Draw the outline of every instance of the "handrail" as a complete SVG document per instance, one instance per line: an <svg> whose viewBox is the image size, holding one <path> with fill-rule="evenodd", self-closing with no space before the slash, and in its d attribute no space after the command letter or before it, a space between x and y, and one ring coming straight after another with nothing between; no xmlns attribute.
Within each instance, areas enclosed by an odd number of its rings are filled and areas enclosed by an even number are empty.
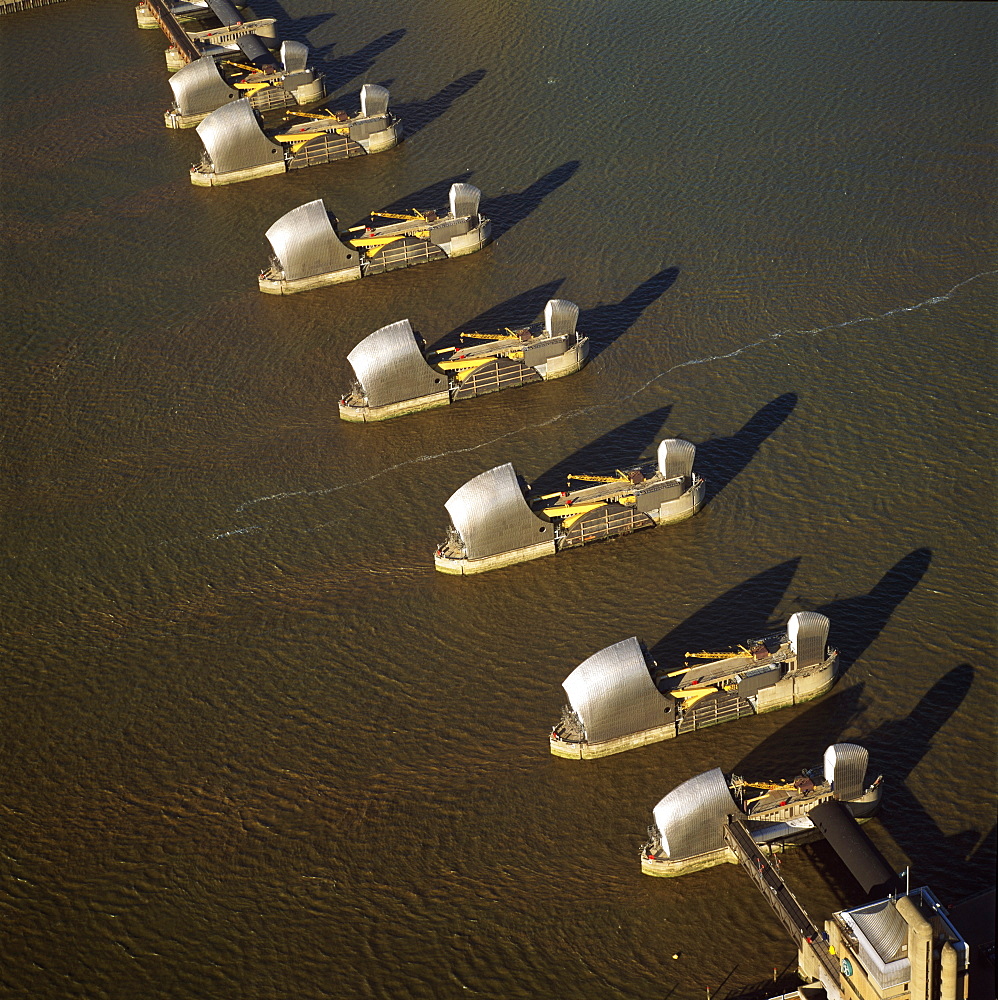
<svg viewBox="0 0 998 1000"><path fill-rule="evenodd" d="M189 63L201 57L202 53L182 28L164 0L142 0L159 24L167 38L178 50L185 63Z"/></svg>

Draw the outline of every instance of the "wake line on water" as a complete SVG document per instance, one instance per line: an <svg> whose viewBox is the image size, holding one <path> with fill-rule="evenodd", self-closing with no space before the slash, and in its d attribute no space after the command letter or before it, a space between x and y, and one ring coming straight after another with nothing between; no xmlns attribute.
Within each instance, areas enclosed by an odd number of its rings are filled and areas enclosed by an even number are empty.
<svg viewBox="0 0 998 1000"><path fill-rule="evenodd" d="M731 359L756 348L786 337L799 336L815 336L827 332L879 321L898 315L909 313L948 301L963 287L984 277L998 275L998 269L981 272L959 282L946 292L926 299L912 305L896 307L883 313L847 320L814 329L777 331L723 354L691 359L678 363L652 377L630 393L611 400L558 414L543 422L526 425L475 445L410 459L374 473L362 479L325 488L278 493L245 501L236 508L237 514L256 504L275 500L326 495L343 489L357 487L410 465L475 451L528 430L546 426L633 399L659 380L679 369ZM211 536L214 540L259 529L258 525L252 527L224 532Z"/></svg>

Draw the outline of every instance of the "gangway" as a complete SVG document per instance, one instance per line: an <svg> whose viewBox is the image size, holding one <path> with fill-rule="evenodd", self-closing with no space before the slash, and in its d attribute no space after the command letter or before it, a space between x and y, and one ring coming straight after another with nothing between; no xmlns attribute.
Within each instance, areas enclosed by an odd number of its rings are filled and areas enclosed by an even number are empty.
<svg viewBox="0 0 998 1000"><path fill-rule="evenodd" d="M723 831L726 841L774 911L777 917L796 944L809 947L831 978L831 982L838 983L838 966L834 957L828 953L821 930L816 926L771 863L765 856L740 818L730 817Z"/></svg>

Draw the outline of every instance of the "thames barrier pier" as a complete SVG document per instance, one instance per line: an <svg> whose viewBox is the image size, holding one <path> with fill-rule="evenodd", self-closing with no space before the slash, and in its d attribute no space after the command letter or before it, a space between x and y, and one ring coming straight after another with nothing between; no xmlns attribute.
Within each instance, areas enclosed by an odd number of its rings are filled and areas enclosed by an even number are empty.
<svg viewBox="0 0 998 1000"><path fill-rule="evenodd" d="M444 505L452 520L445 541L437 548L434 558L436 570L457 575L471 575L542 557L566 549L652 527L682 521L696 514L702 506L706 482L692 470L696 447L686 440L669 439L659 442L656 463L642 462L611 475L571 474L568 481L593 482L600 484L535 497L528 496L511 464L499 466L477 476L456 491Z"/></svg>
<svg viewBox="0 0 998 1000"><path fill-rule="evenodd" d="M829 618L816 612L799 612L790 617L785 631L751 640L736 653L686 653L687 664L676 671L654 663L636 636L605 648L578 665L562 684L570 702L548 738L551 754L570 759L594 759L657 742L707 727L809 701L827 692L835 681L839 653L828 646Z"/></svg>
<svg viewBox="0 0 998 1000"><path fill-rule="evenodd" d="M190 176L192 184L206 187L229 184L387 150L398 144L402 135L399 121L388 112L389 91L377 85L365 84L360 91L361 110L352 117L343 112L314 113L290 111L289 115L307 117L306 122L266 129L248 96L212 110L196 127L205 150L200 163L191 167Z"/></svg>
<svg viewBox="0 0 998 1000"><path fill-rule="evenodd" d="M271 265L259 274L259 289L266 294L287 295L425 263L475 253L491 241L491 221L479 213L481 190L467 183L454 183L449 192L450 213L416 209L401 217L403 221L385 225L375 224L378 218L400 218L399 213L372 212L369 224L357 226L340 235L336 219L328 213L321 198L289 211L265 232L273 251Z"/></svg>
<svg viewBox="0 0 998 1000"><path fill-rule="evenodd" d="M423 340L414 332L408 319L385 326L362 340L347 356L357 381L339 402L340 418L354 422L380 421L527 384L564 377L580 370L588 357L588 339L576 330L579 306L564 300L550 300L545 307L543 325L485 333L460 333L460 338L485 342L427 352Z"/></svg>

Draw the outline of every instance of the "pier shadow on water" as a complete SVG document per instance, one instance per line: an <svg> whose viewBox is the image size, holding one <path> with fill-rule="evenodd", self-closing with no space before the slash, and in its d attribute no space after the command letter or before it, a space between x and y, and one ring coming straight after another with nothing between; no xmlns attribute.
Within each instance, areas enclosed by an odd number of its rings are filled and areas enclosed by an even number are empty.
<svg viewBox="0 0 998 1000"><path fill-rule="evenodd" d="M335 13L329 12L294 18L278 0L253 0L252 9L257 18L275 18L278 38L299 41L308 44L307 34L333 18ZM312 50L312 59L316 68L325 72L325 68L318 53L324 50ZM327 52L332 49L332 44L323 48Z"/></svg>
<svg viewBox="0 0 998 1000"><path fill-rule="evenodd" d="M633 419L606 433L559 462L536 478L532 485L532 493L543 493L565 490L568 473L597 474L612 474L618 468L635 464L644 457L652 445L661 435L661 429L672 408L670 404Z"/></svg>
<svg viewBox="0 0 998 1000"><path fill-rule="evenodd" d="M830 693L815 702L797 709L798 713L749 752L734 768L734 772L751 780L775 780L794 776L801 768L819 765L828 746L841 740L842 735L857 718L866 706L861 702L865 684L861 682L847 687L834 687ZM871 769L880 767L871 757ZM866 739L858 741L866 746ZM792 714L794 709L784 710Z"/></svg>
<svg viewBox="0 0 998 1000"><path fill-rule="evenodd" d="M600 304L580 312L578 328L590 340L589 359L592 360L613 343L639 319L642 313L674 284L680 272L679 267L669 267L655 274L640 284L619 303Z"/></svg>
<svg viewBox="0 0 998 1000"><path fill-rule="evenodd" d="M668 268L654 275L639 285L618 303L603 303L593 308L580 310L578 331L590 339L589 360L593 359L629 329L647 308L659 298L675 281L679 273L679 268ZM560 278L536 287L511 298L489 309L453 330L434 347L439 347L456 339L459 332L490 332L506 327L516 328L543 321L543 310L549 300L557 297L557 292L566 279Z"/></svg>
<svg viewBox="0 0 998 1000"><path fill-rule="evenodd" d="M867 594L833 601L816 607L811 607L799 598L794 599L803 609L819 611L830 619L830 643L839 650L840 658L839 672L841 676L855 663L876 639L900 603L914 588L925 574L931 562L932 554L930 548L918 548L899 560Z"/></svg>
<svg viewBox="0 0 998 1000"><path fill-rule="evenodd" d="M936 681L907 716L882 723L860 742L870 750L871 769L885 774L884 800L879 815L881 824L909 858L913 869L913 884L922 884L940 879L966 881L968 892L977 884L989 884L994 874L994 828L988 834L981 830L967 829L947 835L908 785L909 777L931 748L933 739L963 703L972 685L976 670L968 663L955 666ZM982 734L982 753L991 754L990 734ZM991 795L990 788L980 790L981 795Z"/></svg>
<svg viewBox="0 0 998 1000"><path fill-rule="evenodd" d="M449 192L452 184L468 182L472 175L472 171L466 171L427 186L415 192L403 196L386 205L375 205L371 207L392 212L405 213L414 209L425 210L429 209L449 211Z"/></svg>
<svg viewBox="0 0 998 1000"><path fill-rule="evenodd" d="M452 330L440 339L432 348L441 348L445 344L456 346L461 343L458 337L459 332L493 332L506 327L517 328L527 326L536 321L549 300L556 297L559 288L566 279L560 278L540 285L514 296L488 309Z"/></svg>
<svg viewBox="0 0 998 1000"><path fill-rule="evenodd" d="M764 406L737 432L730 437L712 438L697 446L695 469L706 481L704 507L712 502L719 494L750 462L766 439L777 430L789 416L798 403L797 393L790 392L780 396Z"/></svg>
<svg viewBox="0 0 998 1000"><path fill-rule="evenodd" d="M553 169L521 192L512 192L483 200L480 211L492 221L492 239L497 239L504 235L514 226L528 217L541 203L544 199L572 177L580 167L580 161L573 160Z"/></svg>
<svg viewBox="0 0 998 1000"><path fill-rule="evenodd" d="M735 586L700 609L665 636L648 651L659 666L659 672L666 672L683 667L685 653L691 651L728 649L773 632L777 627L770 620L790 584L800 561L798 557L769 568Z"/></svg>
<svg viewBox="0 0 998 1000"><path fill-rule="evenodd" d="M911 774L931 749L933 739L964 701L973 683L974 667L961 663L936 681L907 716L882 723L869 736L856 740L870 750L870 771L885 774L884 800L876 818L911 862L911 886L929 884L945 899L954 900L993 883L995 866L995 825L985 832L969 828L950 834L945 833L908 784ZM817 871L838 894L852 902L860 902L854 883L828 844L820 842L809 848ZM990 795L991 789L980 789L982 795ZM961 789L957 794L965 796L968 789ZM989 742L983 752L991 753Z"/></svg>
<svg viewBox="0 0 998 1000"><path fill-rule="evenodd" d="M436 94L424 101L412 102L405 104L392 104L391 109L401 121L404 137L410 138L442 115L461 97L465 95L484 78L487 70L479 69L467 74L445 86Z"/></svg>
<svg viewBox="0 0 998 1000"><path fill-rule="evenodd" d="M313 49L312 61L316 68L324 74L327 94L331 94L356 78L364 75L372 69L377 57L399 42L406 35L406 29L400 28L383 35L350 54L336 58L332 58L333 44Z"/></svg>

